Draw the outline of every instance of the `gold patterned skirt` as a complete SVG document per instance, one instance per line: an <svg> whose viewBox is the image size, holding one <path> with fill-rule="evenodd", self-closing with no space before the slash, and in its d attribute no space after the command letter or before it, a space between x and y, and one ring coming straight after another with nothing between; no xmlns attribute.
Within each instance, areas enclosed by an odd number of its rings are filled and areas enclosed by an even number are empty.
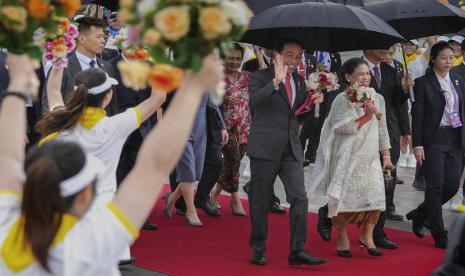
<svg viewBox="0 0 465 276"><path fill-rule="evenodd" d="M355 224L359 227L364 224L368 223L375 224L377 223L381 212L380 210L370 210L372 211L354 212L344 212L339 214L332 218L332 223L336 228L341 229L345 227L349 224Z"/></svg>

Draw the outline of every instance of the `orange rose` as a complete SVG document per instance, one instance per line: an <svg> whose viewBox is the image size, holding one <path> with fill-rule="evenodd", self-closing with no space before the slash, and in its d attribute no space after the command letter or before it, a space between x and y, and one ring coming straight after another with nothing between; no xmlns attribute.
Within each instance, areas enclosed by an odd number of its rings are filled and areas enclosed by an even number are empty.
<svg viewBox="0 0 465 276"><path fill-rule="evenodd" d="M71 23L70 22L68 19L69 18L64 18L60 24L59 25L59 29L64 30L62 31L67 31Z"/></svg>
<svg viewBox="0 0 465 276"><path fill-rule="evenodd" d="M135 54L136 58L140 60L148 60L149 56L150 58L148 51L142 48L138 49L137 49L134 54Z"/></svg>
<svg viewBox="0 0 465 276"><path fill-rule="evenodd" d="M66 16L69 17L73 17L80 8L81 4L81 1L79 0L60 0L60 1L63 5L65 9Z"/></svg>
<svg viewBox="0 0 465 276"><path fill-rule="evenodd" d="M66 56L68 48L67 49L66 45L60 44L55 46L54 46L51 52L52 52L53 55L59 58L62 58Z"/></svg>
<svg viewBox="0 0 465 276"><path fill-rule="evenodd" d="M117 64L118 69L120 70L121 76L122 81L124 86L128 87L136 91L146 88L147 84L146 83L148 75L151 69L149 65L143 62L135 61L122 61Z"/></svg>
<svg viewBox="0 0 465 276"><path fill-rule="evenodd" d="M163 37L170 41L177 41L188 33L190 28L190 15L188 6L172 6L163 9L158 12L154 19L154 23L156 28L162 33Z"/></svg>
<svg viewBox="0 0 465 276"><path fill-rule="evenodd" d="M38 19L45 19L48 17L49 13L49 5L48 1L36 0L30 0L27 5L28 10L30 15L35 18Z"/></svg>
<svg viewBox="0 0 465 276"><path fill-rule="evenodd" d="M222 9L218 7L208 7L201 10L199 17L199 25L203 33L203 35L206 39L211 40L217 39L221 36L228 34L231 30L232 26L226 15L224 14Z"/></svg>
<svg viewBox="0 0 465 276"><path fill-rule="evenodd" d="M27 26L27 12L25 8L18 6L5 6L0 8L0 14L3 16L0 16L0 21L3 21L5 28L12 31L21 32L25 31ZM7 20L2 20L2 19L6 19Z"/></svg>
<svg viewBox="0 0 465 276"><path fill-rule="evenodd" d="M64 38L60 37L61 38L56 38L52 40L52 42L55 46L56 45L64 44Z"/></svg>
<svg viewBox="0 0 465 276"><path fill-rule="evenodd" d="M152 28L148 29L147 29L143 36L143 43L150 46L156 46L160 42L161 36L160 32Z"/></svg>
<svg viewBox="0 0 465 276"><path fill-rule="evenodd" d="M148 76L147 80L150 85L156 89L165 92L172 92L181 84L183 77L183 71L180 69L167 64L157 64L152 67Z"/></svg>

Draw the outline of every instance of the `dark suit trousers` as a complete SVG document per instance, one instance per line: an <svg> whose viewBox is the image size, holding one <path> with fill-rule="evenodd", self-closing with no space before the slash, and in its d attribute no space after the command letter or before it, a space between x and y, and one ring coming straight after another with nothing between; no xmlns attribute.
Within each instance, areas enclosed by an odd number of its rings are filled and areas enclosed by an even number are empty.
<svg viewBox="0 0 465 276"><path fill-rule="evenodd" d="M423 168L426 185L425 200L414 212L414 216L418 218L422 221L428 219L433 237L437 237L445 232L442 214L442 205L451 199L456 193L458 189L462 170L462 159L463 151L460 146L461 135L460 134L460 129L444 128L440 128L433 138L431 144L425 148L425 160L423 164Z"/></svg>
<svg viewBox="0 0 465 276"><path fill-rule="evenodd" d="M304 250L304 243L306 239L307 228L308 202L304 184L304 175L301 162L296 160L289 145L281 160L268 160L251 158L251 185L248 193L249 199L249 210L251 219L252 227L250 238L250 244L253 249L257 251L265 251L268 231L268 215L273 187L276 177L279 176L284 185L287 200L290 204L290 229L291 233L290 246L292 252L298 252Z"/></svg>
<svg viewBox="0 0 465 276"><path fill-rule="evenodd" d="M222 155L221 146L216 143L212 142L211 139L208 139L206 148L206 152L205 157L204 166L201 178L198 184L197 189L195 196L195 202L200 204L204 204L208 202L210 193L212 189L216 183L220 174L223 163L223 159ZM176 170L170 174L170 182L171 190L174 191L179 184L176 180ZM180 210L185 211L186 207L185 202L182 195L175 204L175 207Z"/></svg>
<svg viewBox="0 0 465 276"><path fill-rule="evenodd" d="M315 160L319 143L322 128L325 118L317 118L311 117L306 120L303 125L301 130L300 137L302 145L302 149L304 150L305 154L305 159L313 161ZM308 139L308 144L306 143ZM319 115L322 116L322 114Z"/></svg>
<svg viewBox="0 0 465 276"><path fill-rule="evenodd" d="M391 211L391 212L395 211L395 205L393 200L394 196L395 189L397 182L397 169L392 172L393 179L394 177L393 185L389 187L390 188L385 191L386 199L386 211ZM396 166L398 161L400 157L400 142L391 141L391 147L390 152L392 164Z"/></svg>
<svg viewBox="0 0 465 276"><path fill-rule="evenodd" d="M117 183L119 187L119 185L134 167L137 157L138 152L142 144L143 140L142 136L140 133L139 129L137 129L128 137L123 147L118 165L116 174L117 178Z"/></svg>

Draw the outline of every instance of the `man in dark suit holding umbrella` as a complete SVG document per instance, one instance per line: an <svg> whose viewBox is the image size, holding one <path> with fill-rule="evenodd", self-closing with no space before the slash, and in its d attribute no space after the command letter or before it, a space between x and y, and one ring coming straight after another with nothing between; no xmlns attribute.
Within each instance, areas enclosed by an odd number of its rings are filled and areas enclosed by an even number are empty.
<svg viewBox="0 0 465 276"><path fill-rule="evenodd" d="M251 160L251 183L248 193L250 204L250 212L252 227L250 238L250 244L253 249L252 264L263 265L267 263L266 254L266 241L267 237L269 204L274 182L278 174L284 184L287 200L290 204L291 252L288 259L290 265L316 265L324 263L328 260L314 257L304 250L307 231L308 201L304 184L304 177L302 165L303 159L303 153L299 137L300 124L294 113L296 109L302 105L308 97L304 80L295 70L302 59L302 46L298 41L282 39L277 44L277 52L273 67L261 70L254 73L249 82L250 100L251 111L253 120L251 126L247 152ZM319 93L311 96L318 103L323 102L323 95Z"/></svg>

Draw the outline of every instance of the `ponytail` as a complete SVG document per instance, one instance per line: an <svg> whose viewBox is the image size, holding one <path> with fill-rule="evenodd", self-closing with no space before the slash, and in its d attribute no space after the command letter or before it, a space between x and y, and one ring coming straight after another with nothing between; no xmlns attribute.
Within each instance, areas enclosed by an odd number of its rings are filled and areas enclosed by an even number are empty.
<svg viewBox="0 0 465 276"><path fill-rule="evenodd" d="M24 224L25 244L29 245L34 256L40 265L46 270L50 272L48 261L49 251L60 227L64 213L69 210L79 192L68 197L62 198L60 191L60 183L64 180L76 174L81 170L85 163L85 156L83 151L77 144L68 142L51 142L33 149L29 152L25 163L26 179L23 191L23 196L21 206L21 211L24 218Z"/></svg>
<svg viewBox="0 0 465 276"><path fill-rule="evenodd" d="M85 84L80 84L74 92L72 92L72 96L64 107L60 107L53 110L44 116L36 125L35 129L39 133L44 137L52 133L67 130L74 128L83 114L87 106L88 90Z"/></svg>
<svg viewBox="0 0 465 276"><path fill-rule="evenodd" d="M30 245L33 255L44 269L50 272L47 260L49 250L60 226L63 214L66 208L64 201L60 195L59 185L61 178L60 172L54 161L47 157L43 157L33 163L27 171L27 179L24 187L22 205L22 213L25 219L24 230L26 240L25 242Z"/></svg>

